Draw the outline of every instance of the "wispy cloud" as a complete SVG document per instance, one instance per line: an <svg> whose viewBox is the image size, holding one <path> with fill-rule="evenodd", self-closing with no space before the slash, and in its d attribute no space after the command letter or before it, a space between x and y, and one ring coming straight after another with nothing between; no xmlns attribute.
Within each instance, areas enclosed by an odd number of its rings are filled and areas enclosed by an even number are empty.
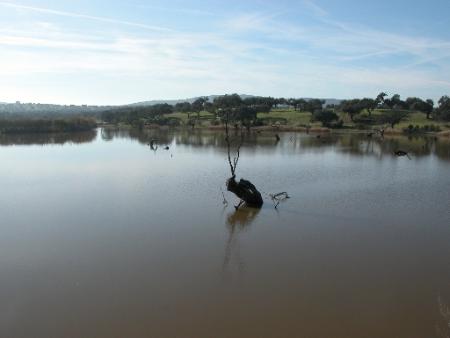
<svg viewBox="0 0 450 338"><path fill-rule="evenodd" d="M26 21L11 22L0 27L0 75L4 80L0 86L0 92L13 100L25 97L39 101L55 96L61 102L78 102L75 95L85 95L96 103L102 98L110 98L100 103L121 103L152 98L186 97L211 93L242 92L261 95L343 97L376 95L379 90L395 91L407 95L428 95L434 98L450 90L448 58L450 54L450 42L442 39L403 35L372 28L362 25L335 20L332 15L312 1L302 2L314 24L302 17L287 21L285 12L248 11L240 15L224 13L224 18L207 21L205 31L178 30L92 15L22 5L0 1L0 5L13 13L17 10L48 15L27 16ZM80 25L67 25L61 20L54 20L56 16L79 18ZM102 29L83 29L84 20L96 21ZM69 91L55 84L55 78L74 90ZM119 28L112 30L102 23L121 24ZM425 69L430 63L436 69ZM98 101L92 93L99 93Z"/></svg>
<svg viewBox="0 0 450 338"><path fill-rule="evenodd" d="M252 13L247 13L235 16L229 19L225 20L223 27L229 30L242 31L249 31L253 30L260 31L267 31L267 24L273 21L274 19L282 14L281 12L266 14L268 13L257 12Z"/></svg>
<svg viewBox="0 0 450 338"><path fill-rule="evenodd" d="M289 41L293 43L300 43L299 47L291 49L294 54L296 50L306 49L312 54L320 55L323 60L332 59L336 62L350 62L358 60L365 60L369 62L373 60L379 61L381 57L408 57L412 59L408 63L403 65L404 68L417 66L432 62L440 66L439 61L446 59L450 52L450 41L433 38L426 38L418 36L411 36L392 33L357 24L353 24L333 19L329 13L312 1L306 0L302 2L311 15L319 24L315 26L302 24L301 20L294 24L274 19L271 15L265 15L261 13L245 14L234 18L227 23L233 28L241 32L246 31L260 31L265 39L269 38L275 41Z"/></svg>
<svg viewBox="0 0 450 338"><path fill-rule="evenodd" d="M134 6L138 7L136 8L141 8L155 10L167 12L172 13L179 13L188 14L196 16L211 16L215 17L219 16L211 11L203 10L205 9L188 8L174 7L176 6L170 7L166 7L153 5L145 4L138 4Z"/></svg>
<svg viewBox="0 0 450 338"><path fill-rule="evenodd" d="M310 10L317 16L321 17L325 17L329 15L327 11L318 5L314 2L310 0L303 0L303 2L304 6Z"/></svg>
<svg viewBox="0 0 450 338"><path fill-rule="evenodd" d="M30 6L7 2L0 2L0 6L8 7L17 9L30 11L48 14L53 15L83 19L90 20L107 23L117 24L134 27L155 31L160 31L165 32L172 31L171 29L163 27L144 24L135 22L127 21L104 17L76 13L57 10L50 9L41 7L36 7Z"/></svg>
<svg viewBox="0 0 450 338"><path fill-rule="evenodd" d="M429 62L442 60L450 53L450 41L414 36L403 35L376 29L362 25L354 24L333 19L329 13L324 9L311 0L304 0L305 6L311 10L316 19L326 27L330 27L333 31L329 30L318 39L315 39L317 45L323 46L324 44L338 52L344 52L348 51L352 54L345 59L350 60L365 59L382 55L391 55L407 54L417 59L404 67L415 66ZM433 58L429 57L433 54Z"/></svg>

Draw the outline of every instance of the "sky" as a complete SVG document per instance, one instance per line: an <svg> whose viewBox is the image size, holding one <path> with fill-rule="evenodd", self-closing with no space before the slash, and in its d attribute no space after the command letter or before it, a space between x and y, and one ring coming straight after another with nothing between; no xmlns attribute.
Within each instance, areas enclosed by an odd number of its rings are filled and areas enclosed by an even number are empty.
<svg viewBox="0 0 450 338"><path fill-rule="evenodd" d="M280 97L309 97L332 98L374 97L381 91L406 97L414 96L436 100L450 91L450 0L383 0L371 1L349 0L256 0L236 1L110 0L36 0L0 1L0 102L31 102L69 104L125 104L156 99L179 99L206 95L234 93Z"/></svg>

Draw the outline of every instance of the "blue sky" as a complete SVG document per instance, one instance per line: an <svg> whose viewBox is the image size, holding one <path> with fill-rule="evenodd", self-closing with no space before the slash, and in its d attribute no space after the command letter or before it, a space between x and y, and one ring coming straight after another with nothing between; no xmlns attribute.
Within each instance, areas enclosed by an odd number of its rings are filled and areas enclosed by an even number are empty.
<svg viewBox="0 0 450 338"><path fill-rule="evenodd" d="M121 104L154 99L184 98L202 95L233 93L290 97L323 97L331 98L374 97L381 91L409 96L437 99L450 93L450 0L415 1L397 0L360 1L354 0L298 0L202 1L84 0L72 1L40 0L0 1L0 101L11 101L80 104Z"/></svg>

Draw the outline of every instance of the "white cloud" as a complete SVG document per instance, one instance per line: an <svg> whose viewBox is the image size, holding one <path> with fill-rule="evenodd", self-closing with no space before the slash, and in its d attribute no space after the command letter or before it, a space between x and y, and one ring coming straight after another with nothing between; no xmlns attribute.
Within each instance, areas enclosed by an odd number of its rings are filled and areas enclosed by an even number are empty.
<svg viewBox="0 0 450 338"><path fill-rule="evenodd" d="M446 58L450 56L450 42L441 40L401 35L331 20L330 15L309 0L305 2L320 22L319 26L307 26L300 23L292 24L278 19L277 14L250 13L224 21L206 32L195 33L161 29L126 21L0 2L1 6L48 14L49 18L24 25L20 22L0 28L0 75L3 79L0 89L0 101L28 100L76 103L123 103L154 98L171 98L230 92L280 96L318 96L327 97L374 96L381 90L395 91L405 96L421 91L427 95L434 93L434 99L450 90L450 72ZM100 30L86 34L50 20L53 15L74 17L83 20L93 20L103 23L115 23L141 28L140 32L125 30ZM375 58L395 57L407 55L411 62L400 67L376 64L354 66L357 62L371 61ZM425 70L417 67L426 63L435 65L436 70ZM65 86L59 86L55 79L64 79Z"/></svg>
<svg viewBox="0 0 450 338"><path fill-rule="evenodd" d="M168 32L172 30L164 27L155 26L123 20L119 20L105 17L89 15L63 11L56 10L40 7L36 7L23 5L7 2L0 2L0 6L14 8L19 10L23 10L42 13L59 16L69 17L90 20L107 23L117 24L145 29L156 31Z"/></svg>

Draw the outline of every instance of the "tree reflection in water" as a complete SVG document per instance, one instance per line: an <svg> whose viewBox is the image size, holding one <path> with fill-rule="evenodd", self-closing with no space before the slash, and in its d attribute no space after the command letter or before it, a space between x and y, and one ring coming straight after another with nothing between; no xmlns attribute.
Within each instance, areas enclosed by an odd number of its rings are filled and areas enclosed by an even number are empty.
<svg viewBox="0 0 450 338"><path fill-rule="evenodd" d="M81 132L59 133L29 133L0 134L0 146L23 145L47 145L51 144L55 145L74 144L80 144L93 142L97 136L97 129L92 131Z"/></svg>
<svg viewBox="0 0 450 338"><path fill-rule="evenodd" d="M244 206L229 214L227 217L228 238L226 242L224 259L222 268L222 272L225 279L231 279L234 273L237 273L238 277L241 277L245 269L244 261L241 255L241 250L239 240L240 233L247 231L258 215L261 209ZM236 272L232 270L236 268Z"/></svg>
<svg viewBox="0 0 450 338"><path fill-rule="evenodd" d="M312 134L289 132L282 135L280 142L274 143L274 134L271 130L259 133L255 132L245 133L244 143L246 154L261 152L268 154L279 152L297 154L301 152L315 151L314 152L331 150L356 156L374 156L381 159L385 156L394 157L393 152L399 149L406 149L416 159L432 155L444 160L450 160L450 139L425 136L386 135L384 138L378 137L369 137L365 134L352 133L332 134L323 135L319 138ZM133 130L105 130L101 131L103 140L107 141L116 138L127 138L135 140L147 147L151 139L157 139L159 144L173 144L205 149L212 148L217 152L227 153L227 147L224 131L206 130L162 130L154 129L141 131Z"/></svg>

